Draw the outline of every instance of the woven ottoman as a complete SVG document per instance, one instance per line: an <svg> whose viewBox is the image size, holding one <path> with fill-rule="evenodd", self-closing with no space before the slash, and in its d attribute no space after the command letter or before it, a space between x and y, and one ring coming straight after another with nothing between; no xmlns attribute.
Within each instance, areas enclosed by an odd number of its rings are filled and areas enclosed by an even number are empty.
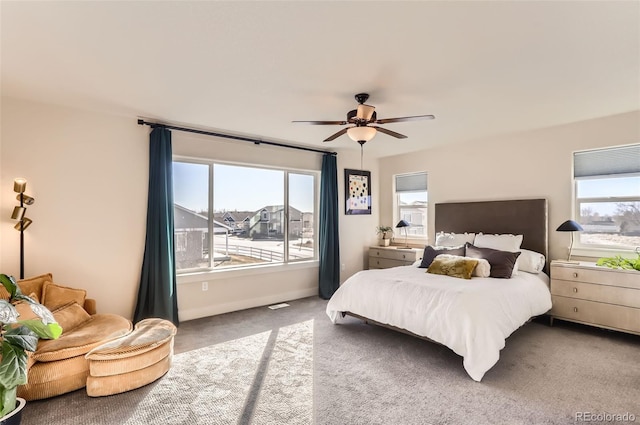
<svg viewBox="0 0 640 425"><path fill-rule="evenodd" d="M142 320L135 325L133 331L125 336L101 345L91 350L85 356L89 364L89 374L86 384L87 394L92 397L104 396L116 394L139 388L152 382L161 377L169 370L173 353L173 340L177 329L170 321L156 318Z"/></svg>

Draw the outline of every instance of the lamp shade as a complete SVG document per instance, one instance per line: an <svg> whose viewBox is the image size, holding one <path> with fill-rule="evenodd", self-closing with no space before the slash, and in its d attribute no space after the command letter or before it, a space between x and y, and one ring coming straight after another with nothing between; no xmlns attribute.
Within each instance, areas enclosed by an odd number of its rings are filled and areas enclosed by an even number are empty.
<svg viewBox="0 0 640 425"><path fill-rule="evenodd" d="M406 221L404 220L400 220L395 227L397 228L408 227L411 225Z"/></svg>
<svg viewBox="0 0 640 425"><path fill-rule="evenodd" d="M18 178L14 179L14 192L19 193L23 193L26 189L26 183L27 183L26 179L22 178Z"/></svg>
<svg viewBox="0 0 640 425"><path fill-rule="evenodd" d="M15 206L11 218L15 220L22 220L23 217L26 211L26 208L18 206Z"/></svg>
<svg viewBox="0 0 640 425"><path fill-rule="evenodd" d="M22 196L22 202L26 205L32 205L35 201L36 200L32 197L23 193L19 193L16 197L17 200L20 201Z"/></svg>
<svg viewBox="0 0 640 425"><path fill-rule="evenodd" d="M23 219L17 223L14 227L15 229L19 231L23 231L25 230L32 224L32 220L26 217L23 217Z"/></svg>
<svg viewBox="0 0 640 425"><path fill-rule="evenodd" d="M375 110L376 109L372 106L362 104L357 106L357 115L356 113L357 118L359 118L367 121L371 120L372 117Z"/></svg>
<svg viewBox="0 0 640 425"><path fill-rule="evenodd" d="M572 220L567 220L559 226L556 230L557 231L571 232L578 231L583 231L583 230L582 226L578 223Z"/></svg>
<svg viewBox="0 0 640 425"><path fill-rule="evenodd" d="M347 129L347 134L352 140L357 142L362 141L367 142L371 140L376 134L376 129L371 127L363 126L353 127Z"/></svg>

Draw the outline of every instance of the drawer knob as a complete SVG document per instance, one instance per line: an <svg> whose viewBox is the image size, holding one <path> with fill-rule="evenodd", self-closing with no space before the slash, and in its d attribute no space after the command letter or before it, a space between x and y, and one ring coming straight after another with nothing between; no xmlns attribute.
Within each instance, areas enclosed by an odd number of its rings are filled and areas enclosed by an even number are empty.
<svg viewBox="0 0 640 425"><path fill-rule="evenodd" d="M579 292L578 291L578 290L575 286L573 289L574 294L575 293Z"/></svg>
<svg viewBox="0 0 640 425"><path fill-rule="evenodd" d="M573 275L574 278L577 278L578 277L578 273L576 272L574 272Z"/></svg>
<svg viewBox="0 0 640 425"><path fill-rule="evenodd" d="M404 260L406 257L406 256L404 253L402 257Z"/></svg>
<svg viewBox="0 0 640 425"><path fill-rule="evenodd" d="M573 310L576 314L578 312L578 308L576 307L574 307Z"/></svg>

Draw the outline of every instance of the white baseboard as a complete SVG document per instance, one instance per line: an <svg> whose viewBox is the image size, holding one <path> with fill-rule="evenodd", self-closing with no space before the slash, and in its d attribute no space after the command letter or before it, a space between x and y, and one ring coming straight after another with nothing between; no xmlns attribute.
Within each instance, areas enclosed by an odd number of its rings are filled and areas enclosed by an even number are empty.
<svg viewBox="0 0 640 425"><path fill-rule="evenodd" d="M282 302L294 300L319 294L317 288L308 288L289 292L276 294L258 298L253 298L234 302L212 305L206 307L183 310L179 310L179 321L187 321L245 309L269 305Z"/></svg>

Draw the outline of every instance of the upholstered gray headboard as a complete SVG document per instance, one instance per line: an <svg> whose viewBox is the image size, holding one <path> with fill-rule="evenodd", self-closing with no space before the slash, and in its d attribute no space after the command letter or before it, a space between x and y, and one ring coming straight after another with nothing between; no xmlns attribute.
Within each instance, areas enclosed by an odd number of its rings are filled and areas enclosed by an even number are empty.
<svg viewBox="0 0 640 425"><path fill-rule="evenodd" d="M435 231L460 233L469 232L491 234L498 234L507 233L524 235L521 248L543 253L548 260L548 222L547 199L525 199L523 200L514 200L471 202L439 203L435 205Z"/></svg>

